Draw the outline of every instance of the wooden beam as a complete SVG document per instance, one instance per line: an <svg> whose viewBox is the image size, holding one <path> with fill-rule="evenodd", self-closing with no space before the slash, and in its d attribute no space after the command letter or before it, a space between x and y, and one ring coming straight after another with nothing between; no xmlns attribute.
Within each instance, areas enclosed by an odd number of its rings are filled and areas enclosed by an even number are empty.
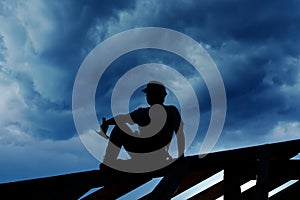
<svg viewBox="0 0 300 200"><path fill-rule="evenodd" d="M148 179L144 179L146 180L139 180L134 182L122 183L118 183L105 186L104 187L89 195L81 199L86 200L90 200L109 199L116 199L124 195L149 181L151 181Z"/></svg>
<svg viewBox="0 0 300 200"><path fill-rule="evenodd" d="M290 179L287 179L283 177L281 179L277 179L273 180L274 179L269 179L269 187L268 185L269 191L270 191L287 182ZM256 199L256 184L255 186L242 193L242 199Z"/></svg>
<svg viewBox="0 0 300 200"><path fill-rule="evenodd" d="M256 200L266 200L268 199L269 173L269 155L270 151L269 146L265 146L260 153L258 160L257 171L256 193Z"/></svg>
<svg viewBox="0 0 300 200"><path fill-rule="evenodd" d="M220 169L222 168L204 168L206 169L201 169L195 170L197 169L187 171L177 189L173 195L174 196L175 196L194 186L199 183L222 170ZM146 196L140 199L140 200L144 200L148 199L150 195L146 195Z"/></svg>
<svg viewBox="0 0 300 200"><path fill-rule="evenodd" d="M269 198L269 200L280 200L284 199L293 200L299 200L300 194L300 181L298 180L299 181L295 183L283 190Z"/></svg>
<svg viewBox="0 0 300 200"><path fill-rule="evenodd" d="M223 195L224 189L224 181L222 181L218 183L197 194L187 200L214 200L218 198Z"/></svg>
<svg viewBox="0 0 300 200"><path fill-rule="evenodd" d="M270 188L264 187L272 184L267 182L272 179L287 177L291 179L299 178L300 161L287 161L296 155L300 152L300 140L282 142L256 146L211 153L202 158L198 156L190 156L184 159L189 163L189 170L183 170L184 172L178 174L179 168L170 174L168 174L168 170L162 170L158 173L142 174L126 174L126 176L131 177L133 185L142 178L152 178L160 176L170 177L164 180L159 188L163 188L171 182L175 189L175 195L202 181L211 172L217 173L217 169L225 169L224 173L225 177L224 183L225 191L228 185L226 181L232 182L233 186L229 186L229 191L232 190L235 194L239 193L237 188L238 182L233 170L228 167L227 163L254 163L259 159L258 169L257 173L258 177L257 182L258 193L263 194L262 199L265 199L266 193ZM0 184L0 192L2 196L7 196L11 199L17 199L21 195L27 199L55 199L59 198L66 199L77 199L92 188L111 185L115 183L120 183L120 177L118 172L107 173L102 173L98 170L92 170L92 171L69 174L43 178ZM241 168L242 172L253 175L251 169ZM269 153L262 153L266 147ZM181 175L176 178L172 176ZM166 184L162 184L165 180ZM176 181L172 182L173 178ZM194 175L197 177L192 177ZM161 189L157 190L162 191Z"/></svg>
<svg viewBox="0 0 300 200"><path fill-rule="evenodd" d="M188 173L186 175L183 179L180 185L180 186L176 192L175 195L177 195L194 186L206 179L212 176L222 170L221 168L208 168L206 169L199 169L199 171L191 171Z"/></svg>
<svg viewBox="0 0 300 200"><path fill-rule="evenodd" d="M189 173L189 169L190 169L188 161L186 159L182 159L178 161L175 161L174 165L170 166L164 177L154 189L153 191L143 198L146 199L160 200L170 199L174 196L180 185L184 177Z"/></svg>
<svg viewBox="0 0 300 200"><path fill-rule="evenodd" d="M292 180L300 179L300 160L279 160L275 161L270 161L270 171L269 169L270 177L272 177L273 179L277 178L281 178L284 177L289 179Z"/></svg>
<svg viewBox="0 0 300 200"><path fill-rule="evenodd" d="M240 176L239 171L243 170L236 167L229 166L224 169L224 200L240 200L241 198L240 180Z"/></svg>
<svg viewBox="0 0 300 200"><path fill-rule="evenodd" d="M4 196L9 199L19 199L20 195L24 199L61 199L77 199L80 197L90 189L94 187L101 186L101 182L103 181L102 177L98 170L94 170L92 171L82 172L56 176L50 177L33 179L2 184L0 184L0 192L1 196Z"/></svg>
<svg viewBox="0 0 300 200"><path fill-rule="evenodd" d="M216 199L224 195L224 180L220 182L195 195L188 200L207 200ZM253 169L253 164L249 163L250 164L242 164L245 166L240 169L243 172L238 176L239 178L239 185L242 185L255 178L255 173L251 172L256 170L250 170Z"/></svg>

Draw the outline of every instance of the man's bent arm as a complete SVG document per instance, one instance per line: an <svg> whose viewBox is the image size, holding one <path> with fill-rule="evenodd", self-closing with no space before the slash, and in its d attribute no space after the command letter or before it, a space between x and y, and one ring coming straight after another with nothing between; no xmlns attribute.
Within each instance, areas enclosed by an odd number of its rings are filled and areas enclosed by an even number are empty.
<svg viewBox="0 0 300 200"><path fill-rule="evenodd" d="M116 125L126 133L130 135L136 134L128 127L127 123L132 124L134 124L130 116L130 114L121 114L107 120L104 120L101 126L101 129L106 133L107 130L109 125Z"/></svg>
<svg viewBox="0 0 300 200"><path fill-rule="evenodd" d="M126 123L133 124L133 123L130 117L130 114L120 114L107 120L106 121L107 125L117 125L117 123L126 124Z"/></svg>
<svg viewBox="0 0 300 200"><path fill-rule="evenodd" d="M182 156L184 156L185 146L185 138L183 128L183 121L182 123L181 121L180 126L178 130L176 135L177 139L178 154L178 158Z"/></svg>

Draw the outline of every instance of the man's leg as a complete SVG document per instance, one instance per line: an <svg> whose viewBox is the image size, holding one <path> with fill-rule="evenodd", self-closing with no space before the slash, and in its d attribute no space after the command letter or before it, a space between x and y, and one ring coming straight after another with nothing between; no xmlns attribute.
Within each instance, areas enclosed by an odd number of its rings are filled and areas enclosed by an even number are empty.
<svg viewBox="0 0 300 200"><path fill-rule="evenodd" d="M110 135L110 137L107 148L106 147L106 152L104 156L103 163L106 165L108 165L113 162L116 161L118 156L120 152L120 150L123 144L124 138L124 134L120 128L116 126L115 126L112 131Z"/></svg>

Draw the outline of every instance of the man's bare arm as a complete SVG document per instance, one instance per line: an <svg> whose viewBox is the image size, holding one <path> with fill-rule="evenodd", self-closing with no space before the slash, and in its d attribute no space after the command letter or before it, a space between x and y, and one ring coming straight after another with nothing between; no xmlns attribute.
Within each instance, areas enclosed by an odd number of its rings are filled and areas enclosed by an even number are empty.
<svg viewBox="0 0 300 200"><path fill-rule="evenodd" d="M107 130L109 125L115 125L119 126L122 130L128 134L133 134L133 133L129 127L128 128L127 123L131 124L135 124L134 123L131 119L130 114L121 114L106 120L105 118L102 122L101 126L100 126L102 130L106 133Z"/></svg>
<svg viewBox="0 0 300 200"><path fill-rule="evenodd" d="M184 156L185 146L185 139L183 127L183 122L181 122L178 130L176 135L177 139L178 154L178 158L182 156Z"/></svg>

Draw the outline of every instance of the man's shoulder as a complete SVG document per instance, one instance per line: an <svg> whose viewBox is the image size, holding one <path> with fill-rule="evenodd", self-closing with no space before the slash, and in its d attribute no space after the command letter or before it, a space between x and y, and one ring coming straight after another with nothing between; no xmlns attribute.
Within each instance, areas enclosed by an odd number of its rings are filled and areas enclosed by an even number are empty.
<svg viewBox="0 0 300 200"><path fill-rule="evenodd" d="M177 110L178 111L177 107L173 105L165 105L165 108L171 110Z"/></svg>
<svg viewBox="0 0 300 200"><path fill-rule="evenodd" d="M133 121L138 124L140 125L144 125L144 123L148 121L149 114L148 116L148 114L149 108L145 107L141 107L137 109L130 113L130 115Z"/></svg>
<svg viewBox="0 0 300 200"><path fill-rule="evenodd" d="M166 105L165 108L167 111L168 112L179 114L178 108L176 106L172 105Z"/></svg>
<svg viewBox="0 0 300 200"><path fill-rule="evenodd" d="M132 114L144 113L148 113L149 109L149 107L140 107L135 110L130 113Z"/></svg>
<svg viewBox="0 0 300 200"><path fill-rule="evenodd" d="M175 127L174 129L177 130L181 120L181 116L179 112L177 107L173 105L167 105L166 107L165 105L166 112L167 110L168 117L172 122Z"/></svg>

